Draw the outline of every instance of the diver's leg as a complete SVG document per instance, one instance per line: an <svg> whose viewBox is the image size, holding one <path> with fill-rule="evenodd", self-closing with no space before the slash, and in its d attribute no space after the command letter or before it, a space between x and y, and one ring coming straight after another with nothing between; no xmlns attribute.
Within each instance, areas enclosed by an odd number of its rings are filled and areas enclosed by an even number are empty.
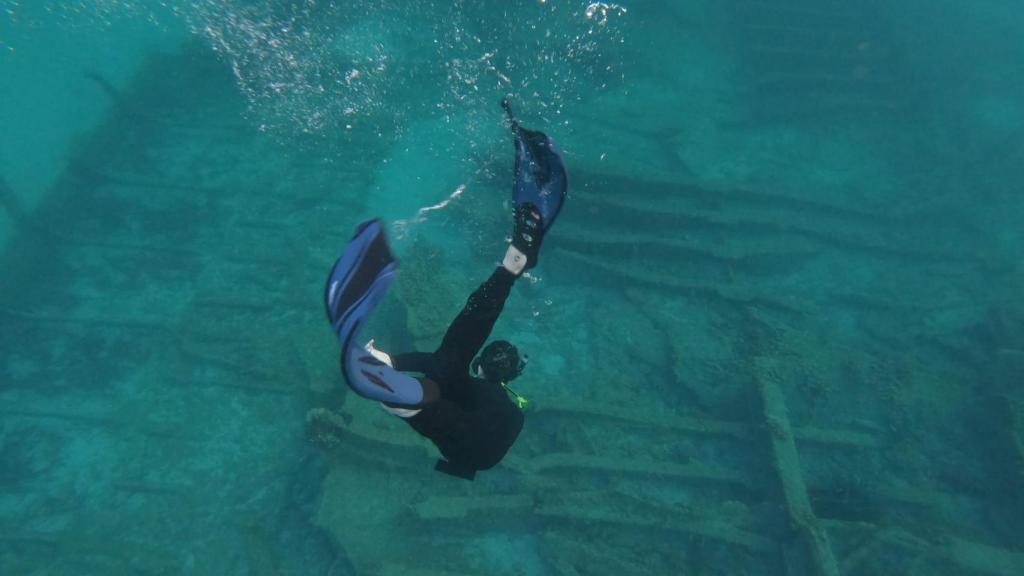
<svg viewBox="0 0 1024 576"><path fill-rule="evenodd" d="M517 276L504 267L498 267L487 280L472 293L463 309L448 328L441 345L435 355L445 370L468 370L469 365L489 336L502 310Z"/></svg>
<svg viewBox="0 0 1024 576"><path fill-rule="evenodd" d="M424 404L435 400L441 395L437 385L427 378L418 379L394 370L387 361L387 356L373 353L358 344L359 333L377 304L383 298L392 279L397 265L388 247L382 224L377 220L370 220L360 224L353 239L347 244L329 274L324 292L324 301L328 319L341 344L340 364L345 379L353 391L367 398L404 406Z"/></svg>
<svg viewBox="0 0 1024 576"><path fill-rule="evenodd" d="M450 326L437 353L440 366L443 370L466 370L489 336L509 294L515 279L525 271L536 265L544 230L541 214L533 204L525 204L518 207L515 214L513 240L507 251L502 263L492 274L469 298L463 310Z"/></svg>

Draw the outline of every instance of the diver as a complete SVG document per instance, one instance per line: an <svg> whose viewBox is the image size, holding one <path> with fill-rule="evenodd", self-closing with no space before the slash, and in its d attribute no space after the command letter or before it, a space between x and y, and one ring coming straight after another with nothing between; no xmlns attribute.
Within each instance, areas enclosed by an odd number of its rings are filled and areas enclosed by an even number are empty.
<svg viewBox="0 0 1024 576"><path fill-rule="evenodd" d="M326 313L341 344L341 371L349 386L361 396L379 401L386 410L404 419L413 429L433 442L442 455L435 469L467 480L499 463L518 437L524 423L523 399L507 386L522 373L527 361L511 343L498 339L484 347L517 278L537 264L541 243L560 211L567 192L567 176L561 154L545 133L523 129L515 119L507 100L502 102L511 126L515 148L515 175L513 187L514 225L512 240L500 265L470 296L464 308L449 326L438 349L432 353L414 352L391 355L375 348L373 339L361 347L357 341L360 330L392 281L398 265L391 254L379 219L362 223L330 273L325 291Z"/></svg>

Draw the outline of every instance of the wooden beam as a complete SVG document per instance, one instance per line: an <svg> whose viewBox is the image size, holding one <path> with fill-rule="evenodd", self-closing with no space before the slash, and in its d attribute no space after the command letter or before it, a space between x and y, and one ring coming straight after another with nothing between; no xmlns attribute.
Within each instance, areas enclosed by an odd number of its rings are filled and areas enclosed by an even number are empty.
<svg viewBox="0 0 1024 576"><path fill-rule="evenodd" d="M771 443L774 465L781 484L786 510L791 523L803 540L808 549L810 559L818 576L839 576L839 569L824 527L813 511L801 469L793 432L783 394L778 382L780 370L776 358L758 357L755 361L755 375L763 406L764 419Z"/></svg>

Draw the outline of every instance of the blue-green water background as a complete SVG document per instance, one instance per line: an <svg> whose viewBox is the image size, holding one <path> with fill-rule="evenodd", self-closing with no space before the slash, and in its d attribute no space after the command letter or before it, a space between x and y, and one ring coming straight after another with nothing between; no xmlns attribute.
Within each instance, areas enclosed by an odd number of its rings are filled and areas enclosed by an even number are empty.
<svg viewBox="0 0 1024 576"><path fill-rule="evenodd" d="M743 0L604 4L573 0L483 2L3 0L0 23L0 574L1020 574L1024 565L1024 226L1024 9L1011 2ZM512 146L497 102L510 93L526 126L545 130L561 144L571 176L571 197L534 273L518 284L495 332L530 353L531 364L516 389L530 399L524 432L504 463L471 483L435 474L433 448L372 403L348 394L337 372L336 347L320 308L324 275L356 224L371 215L384 217L403 268L369 332L384 350L428 349L504 251ZM774 390L784 397L786 418L764 401ZM786 512L809 501L813 518ZM786 445L800 453L797 467L786 459Z"/></svg>

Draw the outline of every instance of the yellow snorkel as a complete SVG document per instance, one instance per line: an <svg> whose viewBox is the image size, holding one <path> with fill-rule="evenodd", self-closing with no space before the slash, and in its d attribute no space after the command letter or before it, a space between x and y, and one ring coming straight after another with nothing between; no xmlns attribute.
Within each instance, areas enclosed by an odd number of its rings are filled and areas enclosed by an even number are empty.
<svg viewBox="0 0 1024 576"><path fill-rule="evenodd" d="M512 396L518 408L523 409L527 405L528 401L526 398L520 395L508 386L506 382L502 381L501 384L502 388Z"/></svg>

